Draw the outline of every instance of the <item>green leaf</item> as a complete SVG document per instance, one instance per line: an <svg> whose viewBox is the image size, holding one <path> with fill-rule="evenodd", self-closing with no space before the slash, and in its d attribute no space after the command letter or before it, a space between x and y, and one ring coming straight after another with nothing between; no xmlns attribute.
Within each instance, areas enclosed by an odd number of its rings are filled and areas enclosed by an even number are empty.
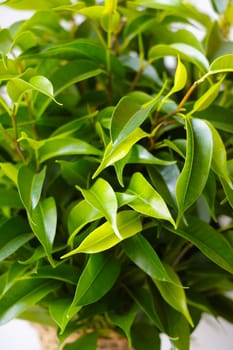
<svg viewBox="0 0 233 350"><path fill-rule="evenodd" d="M3 261L8 257L17 251L20 247L24 246L27 242L33 238L33 234L29 232L29 228L27 224L21 217L17 216L11 218L5 222L0 226L0 230L2 233L0 236L0 261Z"/></svg>
<svg viewBox="0 0 233 350"><path fill-rule="evenodd" d="M172 94L173 94L183 89L185 86L187 79L187 73L186 69L184 65L181 61L179 55L178 57L178 61L175 73L174 82L174 84L172 88L166 97L167 98Z"/></svg>
<svg viewBox="0 0 233 350"><path fill-rule="evenodd" d="M110 184L105 180L99 177L91 188L87 190L78 188L88 203L98 210L108 220L112 227L116 235L119 239L123 239L122 238L117 226L116 218L118 206L116 194Z"/></svg>
<svg viewBox="0 0 233 350"><path fill-rule="evenodd" d="M165 301L176 310L182 314L184 315L184 316L190 324L192 326L194 325L193 324L189 311L188 311L186 298L184 290L180 280L178 276L175 272L170 266L166 265L166 270L170 277L176 284L172 284L168 282L164 282L156 280L153 281L156 285Z"/></svg>
<svg viewBox="0 0 233 350"><path fill-rule="evenodd" d="M160 44L152 47L149 52L149 57L150 61L153 61L163 57L170 56L179 56L184 60L186 60L194 64L202 71L208 71L209 67L209 65L208 61L202 52L191 46L183 43L176 43L168 45L164 44Z"/></svg>
<svg viewBox="0 0 233 350"><path fill-rule="evenodd" d="M67 318L67 313L73 300L68 298L64 299L58 298L60 299L53 300L49 305L49 312L52 318L60 328L61 332L60 330L61 335L64 331L69 321L69 318Z"/></svg>
<svg viewBox="0 0 233 350"><path fill-rule="evenodd" d="M188 216L187 219L188 226L183 227L176 230L166 227L169 231L187 240L193 244L206 256L216 264L225 270L233 274L233 249L223 235L222 235L211 226L195 217Z"/></svg>
<svg viewBox="0 0 233 350"><path fill-rule="evenodd" d="M102 170L103 170L111 165L112 165L121 159L126 156L131 149L134 144L141 139L146 137L149 135L143 131L143 130L139 128L137 129L136 129L122 141L120 143L114 144L110 141L105 150L104 155L100 164L93 176L94 179Z"/></svg>
<svg viewBox="0 0 233 350"><path fill-rule="evenodd" d="M77 60L71 61L66 64L58 64L56 70L53 69L49 77L53 85L54 89L54 96L58 95L70 86L79 82L95 77L103 72L96 63L86 59L81 59ZM35 105L36 112L38 116L41 116L47 107L50 102L50 98L42 94L36 98Z"/></svg>
<svg viewBox="0 0 233 350"><path fill-rule="evenodd" d="M78 267L68 264L66 264L62 263L54 267L52 267L49 265L39 267L36 272L35 275L33 274L34 279L41 278L39 279L44 279L57 280L74 285L76 285L80 274L80 271Z"/></svg>
<svg viewBox="0 0 233 350"><path fill-rule="evenodd" d="M5 163L0 163L0 165L1 169L8 178L17 186L18 168L16 165L9 162L3 162Z"/></svg>
<svg viewBox="0 0 233 350"><path fill-rule="evenodd" d="M42 299L48 294L56 289L57 284L52 281L44 281L38 280L29 279L23 280L18 282L8 290L6 294L2 297L0 307L0 326L8 322L13 319L14 319L31 306L35 304Z"/></svg>
<svg viewBox="0 0 233 350"><path fill-rule="evenodd" d="M20 10L34 10L51 9L56 7L60 5L70 3L66 0L50 0L49 2L46 0L37 0L35 3L30 1L31 0L19 0L21 1L15 0L8 0L4 2L4 4L12 8Z"/></svg>
<svg viewBox="0 0 233 350"><path fill-rule="evenodd" d="M209 128L211 129L213 141L213 151L212 164L211 166L213 170L216 174L217 175L225 180L232 189L233 187L232 182L228 173L227 166L227 154L225 146L223 141L220 136L218 132L211 123L208 123Z"/></svg>
<svg viewBox="0 0 233 350"><path fill-rule="evenodd" d="M114 165L117 175L119 183L124 187L123 174L124 169L126 165L131 164L143 164L170 165L174 164L175 161L169 161L158 158L154 156L145 148L139 144L135 144L126 156L114 164Z"/></svg>
<svg viewBox="0 0 233 350"><path fill-rule="evenodd" d="M232 72L233 70L233 54L226 54L228 55L224 55L217 58L211 63L209 73L212 74L228 72Z"/></svg>
<svg viewBox="0 0 233 350"><path fill-rule="evenodd" d="M187 143L186 152L186 157L183 169L177 181L176 188L176 197L179 211L177 221L179 222L185 210L191 206L196 201L203 191L207 181L212 160L213 146L212 132L206 122L199 119L187 118L186 121Z"/></svg>
<svg viewBox="0 0 233 350"><path fill-rule="evenodd" d="M207 108L210 104L211 105L218 95L221 86L224 78L218 82L214 84L199 98L195 101L192 112L193 113L197 111L200 111Z"/></svg>
<svg viewBox="0 0 233 350"><path fill-rule="evenodd" d="M133 174L130 181L127 192L134 195L135 199L130 202L129 205L131 207L135 210L147 216L153 217L157 219L168 220L175 227L175 223L169 211L165 202L158 192L156 191L144 177L142 174L137 172Z"/></svg>
<svg viewBox="0 0 233 350"><path fill-rule="evenodd" d="M38 150L39 158L40 163L41 163L51 158L58 157L65 155L87 154L94 155L98 155L102 153L92 145L84 141L71 137L63 137L59 136L57 137L53 137L41 142Z"/></svg>
<svg viewBox="0 0 233 350"><path fill-rule="evenodd" d="M96 350L97 348L97 344L98 334L97 332L95 333L89 333L85 334L78 338L75 342L70 344L66 344L63 349L66 350Z"/></svg>
<svg viewBox="0 0 233 350"><path fill-rule="evenodd" d="M32 212L30 219L30 224L33 231L43 247L52 266L53 265L53 261L51 256L53 244L56 232L57 218L57 214L56 205L55 201L53 197L48 197L42 201L38 203L38 204Z"/></svg>
<svg viewBox="0 0 233 350"><path fill-rule="evenodd" d="M7 66L7 60L5 63L5 57L9 52L11 48L12 44L12 39L10 33L11 32L7 29L1 29L0 32L0 57L3 58L6 68Z"/></svg>
<svg viewBox="0 0 233 350"><path fill-rule="evenodd" d="M119 102L115 108L113 112L111 123L111 137L113 146L120 143L124 140L141 125L148 116L151 111L154 107L157 100L153 100L149 102L149 103L145 105L141 105L136 102L135 99L129 96L124 96Z"/></svg>
<svg viewBox="0 0 233 350"><path fill-rule="evenodd" d="M103 217L103 213L91 205L85 200L83 200L73 207L69 213L67 221L68 229L70 235L68 243L71 245L75 237L83 227L87 224L91 222L99 219Z"/></svg>
<svg viewBox="0 0 233 350"><path fill-rule="evenodd" d="M111 289L117 278L120 272L120 265L111 254L92 254L89 258L87 263L79 279L72 304L70 307L70 311L74 306L81 306L90 304L95 302L101 298Z"/></svg>
<svg viewBox="0 0 233 350"><path fill-rule="evenodd" d="M42 189L46 174L46 167L43 168L39 173L35 173L32 169L29 168L29 166L23 166L19 169L18 176L18 188L20 196L21 199L23 203L29 214L30 215L32 209L35 209L40 199Z"/></svg>
<svg viewBox="0 0 233 350"><path fill-rule="evenodd" d="M7 91L9 95L14 102L19 102L22 97L26 92L35 90L36 91L46 95L47 96L51 99L58 104L60 104L61 103L57 102L53 96L53 87L51 83L48 79L43 76L33 76L29 82L28 82L20 78L14 78L10 80L7 84Z"/></svg>
<svg viewBox="0 0 233 350"><path fill-rule="evenodd" d="M136 317L139 309L137 304L133 304L127 312L122 314L118 314L114 312L109 312L108 314L108 318L109 318L111 323L122 329L126 336L128 341L128 344L131 348L132 343L131 336L131 328Z"/></svg>
<svg viewBox="0 0 233 350"><path fill-rule="evenodd" d="M156 252L150 244L141 234L138 234L122 242L122 246L128 257L142 270L153 279L157 279L163 281L167 281L172 282L172 281Z"/></svg>
<svg viewBox="0 0 233 350"><path fill-rule="evenodd" d="M103 251L108 249L114 246L122 241L115 234L112 227L109 222L105 222L105 223L99 226L86 237L78 247L61 257L66 258L74 254L81 253L95 253ZM124 210L118 213L117 216L117 225L120 233L123 239L128 238L136 234L141 231L142 227L139 215L133 211Z"/></svg>

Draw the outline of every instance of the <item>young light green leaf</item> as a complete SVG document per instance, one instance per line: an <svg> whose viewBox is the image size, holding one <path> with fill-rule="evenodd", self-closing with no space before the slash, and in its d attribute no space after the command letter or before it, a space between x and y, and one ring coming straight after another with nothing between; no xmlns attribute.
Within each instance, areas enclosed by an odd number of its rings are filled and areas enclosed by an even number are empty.
<svg viewBox="0 0 233 350"><path fill-rule="evenodd" d="M0 162L0 167L1 169L8 178L17 186L18 169L17 165L11 163L6 162L2 162L1 164Z"/></svg>
<svg viewBox="0 0 233 350"><path fill-rule="evenodd" d="M209 128L211 129L213 141L213 151L212 164L211 166L213 170L216 174L217 175L225 180L232 189L233 185L227 170L227 154L225 146L223 141L217 130L216 130L212 124L213 123L208 123Z"/></svg>
<svg viewBox="0 0 233 350"><path fill-rule="evenodd" d="M127 192L134 195L135 197L128 205L137 211L145 215L153 217L157 219L167 220L175 227L175 223L164 200L160 195L150 184L144 177L142 174L137 172L133 174L132 178L131 178Z"/></svg>
<svg viewBox="0 0 233 350"><path fill-rule="evenodd" d="M168 282L162 282L157 280L153 280L156 285L165 301L170 305L176 310L183 314L191 326L193 326L193 322L188 309L187 305L186 296L183 287L179 278L175 271L169 266L167 264L166 267L167 272L170 276L170 278L177 284L172 284Z"/></svg>
<svg viewBox="0 0 233 350"><path fill-rule="evenodd" d="M216 98L218 96L221 85L224 78L218 82L214 84L199 98L195 101L193 108L192 113L203 110L210 106Z"/></svg>
<svg viewBox="0 0 233 350"><path fill-rule="evenodd" d="M172 88L166 97L167 98L171 95L183 89L185 86L187 79L187 71L184 64L181 62L180 57L179 55L178 57L178 61L175 73L174 82L174 84Z"/></svg>
<svg viewBox="0 0 233 350"><path fill-rule="evenodd" d="M228 55L224 55L217 58L211 63L210 68L210 74L222 73L227 72L232 72L233 70L233 54L226 54Z"/></svg>
<svg viewBox="0 0 233 350"><path fill-rule="evenodd" d="M203 191L207 181L212 160L213 146L213 142L212 133L209 127L205 121L199 119L187 118L186 122L187 142L185 163L181 173L178 178L176 186L176 197L179 211L178 214L177 222L179 222L185 210L191 206L196 201Z"/></svg>
<svg viewBox="0 0 233 350"><path fill-rule="evenodd" d="M31 214L31 210L35 208L37 205L40 199L42 189L46 174L46 167L43 168L39 173L35 173L29 166L23 166L19 169L18 176L18 188L20 196L21 199L23 203L29 214L30 215Z"/></svg>
<svg viewBox="0 0 233 350"><path fill-rule="evenodd" d="M122 242L122 246L128 257L142 270L153 279L157 279L163 281L173 282L167 272L157 254L153 248L150 244L141 234L138 234Z"/></svg>
<svg viewBox="0 0 233 350"><path fill-rule="evenodd" d="M90 204L85 200L81 201L71 209L70 213L69 213L67 221L68 229L70 236L68 242L71 245L75 237L83 227L87 224L91 222L99 219L103 217L105 215L104 214Z"/></svg>
<svg viewBox="0 0 233 350"><path fill-rule="evenodd" d="M143 130L139 128L137 129L136 129L121 142L116 144L114 144L110 141L105 150L104 155L100 164L96 171L93 175L93 179L94 178L103 170L121 159L126 156L134 144L141 139L146 137L149 135L143 131Z"/></svg>
<svg viewBox="0 0 233 350"><path fill-rule="evenodd" d="M91 188L87 190L78 187L84 197L88 203L98 210L108 220L112 227L116 235L119 239L123 239L122 238L117 226L116 218L118 206L116 194L110 184L105 180L99 177Z"/></svg>
<svg viewBox="0 0 233 350"><path fill-rule="evenodd" d="M90 256L86 265L79 279L72 304L70 308L72 309L73 306L81 306L90 304L95 302L105 295L109 289L113 286L120 272L120 265L111 254L101 254L94 254Z"/></svg>
<svg viewBox="0 0 233 350"><path fill-rule="evenodd" d="M208 71L209 67L209 63L208 61L202 52L191 46L184 43L175 43L169 45L165 44L161 44L154 46L150 49L149 54L150 61L153 61L158 59L162 57L171 56L175 56L179 55L182 59L192 63L196 65L200 70L205 72Z"/></svg>
<svg viewBox="0 0 233 350"><path fill-rule="evenodd" d="M53 262L51 254L52 252L52 247L54 240L56 231L57 219L57 212L56 205L55 201L53 197L49 197L38 203L38 205L32 211L30 219L30 224L33 231L43 247L52 266Z"/></svg>
<svg viewBox="0 0 233 350"><path fill-rule="evenodd" d="M191 242L205 255L216 264L227 271L233 274L233 249L227 241L221 234L208 224L202 221L195 217L188 216L187 221L188 225L177 230L175 230L172 228L166 228L171 232Z"/></svg>
<svg viewBox="0 0 233 350"><path fill-rule="evenodd" d="M134 97L126 96L122 98L114 109L111 121L111 137L113 145L115 146L128 138L131 133L136 131L145 120L157 102L156 98L145 105L141 105L137 102Z"/></svg>
<svg viewBox="0 0 233 350"><path fill-rule="evenodd" d="M35 76L28 82L20 78L14 78L10 80L7 84L7 91L9 95L14 102L19 102L21 98L26 92L35 90L36 91L46 95L58 104L60 104L53 96L53 87L51 83L48 79L43 76Z"/></svg>
<svg viewBox="0 0 233 350"><path fill-rule="evenodd" d="M78 247L61 257L66 258L72 255L79 253L95 253L99 252L104 251L114 246L122 241L116 236L110 223L106 222L99 226L86 237ZM117 225L123 240L136 234L142 230L142 227L140 217L136 212L132 211L125 210L118 213L117 216Z"/></svg>
<svg viewBox="0 0 233 350"><path fill-rule="evenodd" d="M41 163L51 158L67 155L84 154L99 155L103 153L90 144L82 140L77 139L72 137L63 137L59 136L57 137L50 138L40 143L38 151L39 159L40 163Z"/></svg>

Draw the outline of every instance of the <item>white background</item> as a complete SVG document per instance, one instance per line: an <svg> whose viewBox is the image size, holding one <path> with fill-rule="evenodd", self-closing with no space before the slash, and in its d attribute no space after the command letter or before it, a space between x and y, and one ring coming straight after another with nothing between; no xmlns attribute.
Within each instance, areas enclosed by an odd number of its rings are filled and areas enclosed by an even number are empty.
<svg viewBox="0 0 233 350"><path fill-rule="evenodd" d="M219 319L217 320L206 314L192 336L191 350L233 350L233 326L223 320ZM33 327L28 322L20 320L14 320L0 327L0 350L42 350L39 341L38 335ZM7 27L7 26L17 20L25 19L30 16L30 12L21 11L21 12L12 10L3 6L0 6L0 28ZM206 12L212 12L208 1L197 0L192 2L196 4ZM162 336L162 350L169 350L170 346L167 337ZM147 350L153 350L151 349L144 349Z"/></svg>

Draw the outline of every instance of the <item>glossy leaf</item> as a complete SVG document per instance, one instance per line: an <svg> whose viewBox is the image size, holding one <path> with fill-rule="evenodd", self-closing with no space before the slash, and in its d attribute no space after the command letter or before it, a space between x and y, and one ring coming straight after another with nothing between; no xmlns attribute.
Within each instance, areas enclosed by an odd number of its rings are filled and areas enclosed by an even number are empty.
<svg viewBox="0 0 233 350"><path fill-rule="evenodd" d="M175 43L170 45L160 44L155 46L150 49L149 54L150 61L153 61L158 59L162 57L171 56L175 56L179 55L182 59L192 63L196 65L201 71L206 71L209 69L209 65L208 61L202 52L191 46L183 43Z"/></svg>
<svg viewBox="0 0 233 350"><path fill-rule="evenodd" d="M167 281L172 282L172 281L156 252L147 240L140 234L138 234L126 240L121 244L128 257L142 270L153 279L157 279L163 281Z"/></svg>
<svg viewBox="0 0 233 350"><path fill-rule="evenodd" d="M39 158L40 163L41 163L51 158L58 157L65 155L82 154L99 155L101 152L93 146L90 144L84 141L70 137L63 137L57 137L51 138L41 143L41 145L38 150Z"/></svg>
<svg viewBox="0 0 233 350"><path fill-rule="evenodd" d="M68 299L59 299L52 301L49 305L49 312L52 318L60 328L61 332L62 333L63 333L70 319L68 318L67 317L67 313L72 303L72 299L66 298ZM77 308L77 311L79 311L79 308Z"/></svg>
<svg viewBox="0 0 233 350"><path fill-rule="evenodd" d="M216 264L223 269L233 273L233 250L232 248L224 237L210 225L200 220L196 217L188 217L188 226L183 227L176 230L169 228L169 231L187 240L193 244L205 255Z"/></svg>
<svg viewBox="0 0 233 350"><path fill-rule="evenodd" d="M212 85L200 98L196 100L194 104L193 110L192 112L200 111L207 108L210 104L212 104L214 100L215 100L219 93L220 88L222 83L222 80L220 80L220 81Z"/></svg>
<svg viewBox="0 0 233 350"><path fill-rule="evenodd" d="M213 139L213 150L212 167L213 171L220 177L224 179L228 184L231 188L233 186L227 169L227 154L223 141L220 136L220 135L216 129L214 128L212 124L208 123L209 126L211 130Z"/></svg>
<svg viewBox="0 0 233 350"><path fill-rule="evenodd" d="M126 156L136 142L148 136L148 134L143 131L143 130L139 128L134 131L125 139L121 142L116 144L114 144L111 142L108 144L105 150L103 158L100 165L99 166L93 176L94 179L101 172L106 168L115 163L121 159Z"/></svg>
<svg viewBox="0 0 233 350"><path fill-rule="evenodd" d="M141 125L148 116L152 109L153 109L156 102L152 101L152 102L142 106L136 102L133 98L129 96L124 96L119 102L113 112L111 123L111 135L113 146L117 145L127 138L133 132Z"/></svg>
<svg viewBox="0 0 233 350"><path fill-rule="evenodd" d="M39 280L35 281L32 278L27 280L23 280L18 282L5 294L1 300L0 311L0 326L15 318L18 316L30 306L35 304L51 292L55 290L56 286L55 282L47 281L43 281Z"/></svg>
<svg viewBox="0 0 233 350"><path fill-rule="evenodd" d="M72 255L79 253L95 253L103 251L108 249L114 246L122 241L115 234L112 227L108 221L98 227L87 236L78 247L63 256L62 258L66 258ZM123 240L130 237L134 235L141 231L142 227L139 215L133 211L124 210L118 213L117 218L117 225Z"/></svg>
<svg viewBox="0 0 233 350"><path fill-rule="evenodd" d="M174 93L175 93L183 89L185 86L187 79L187 73L186 69L184 65L181 61L179 55L178 57L178 61L175 73L174 80L174 84L172 88L168 94L167 97Z"/></svg>
<svg viewBox="0 0 233 350"><path fill-rule="evenodd" d="M226 54L228 55L224 55L217 58L211 63L210 68L210 72L211 74L220 73L229 72L233 71L233 54Z"/></svg>
<svg viewBox="0 0 233 350"><path fill-rule="evenodd" d="M110 184L105 180L99 177L91 188L87 190L79 188L82 194L88 203L98 210L108 220L112 227L116 235L119 239L123 239L122 238L117 226L116 218L118 206L116 194Z"/></svg>
<svg viewBox="0 0 233 350"><path fill-rule="evenodd" d="M42 245L46 253L51 264L53 265L53 261L51 256L53 243L54 241L56 231L57 219L57 213L56 204L53 197L49 197L38 203L36 207L32 212L30 220L30 224L34 233Z"/></svg>
<svg viewBox="0 0 233 350"><path fill-rule="evenodd" d="M176 310L179 312L184 315L184 316L190 324L192 326L193 326L193 322L188 309L187 304L186 298L185 294L184 289L177 274L175 272L169 265L166 266L167 272L170 276L176 283L176 285L168 282L163 282L156 280L154 280L155 283L165 301Z"/></svg>
<svg viewBox="0 0 233 350"><path fill-rule="evenodd" d="M22 97L26 92L34 90L46 95L47 96L51 99L58 103L54 98L53 95L53 87L50 81L46 78L42 76L35 76L31 78L30 82L28 82L20 78L14 78L9 81L7 85L7 90L9 95L14 102L19 102Z"/></svg>
<svg viewBox="0 0 233 350"><path fill-rule="evenodd" d="M171 224L175 226L174 221L170 213L164 200L159 194L150 184L144 177L141 173L134 173L130 181L127 192L131 194L135 195L135 199L128 204L135 210L145 215L153 217L159 219L168 220Z"/></svg>
<svg viewBox="0 0 233 350"><path fill-rule="evenodd" d="M18 188L21 199L23 203L29 214L30 214L32 209L35 209L40 199L42 189L46 174L46 167L43 168L40 172L36 173L31 169L27 166L23 166L19 169L18 176Z"/></svg>
<svg viewBox="0 0 233 350"><path fill-rule="evenodd" d="M191 206L198 198L201 194L207 181L212 159L213 147L213 142L211 130L205 122L199 119L187 118L186 121L187 138L186 157L183 169L177 181L176 188L176 197L179 210L178 219L178 223L181 218L185 210Z"/></svg>
<svg viewBox="0 0 233 350"><path fill-rule="evenodd" d="M93 303L101 298L112 287L116 280L119 274L120 270L120 266L113 256L109 255L101 254L92 254L89 258L87 263L79 279L72 304L70 308L77 305L81 306L86 305Z"/></svg>
<svg viewBox="0 0 233 350"><path fill-rule="evenodd" d="M69 214L67 223L68 225L68 230L70 235L69 240L69 244L73 243L74 238L85 225L91 222L101 218L105 215L104 214L90 204L85 200L81 201L76 205L72 208Z"/></svg>

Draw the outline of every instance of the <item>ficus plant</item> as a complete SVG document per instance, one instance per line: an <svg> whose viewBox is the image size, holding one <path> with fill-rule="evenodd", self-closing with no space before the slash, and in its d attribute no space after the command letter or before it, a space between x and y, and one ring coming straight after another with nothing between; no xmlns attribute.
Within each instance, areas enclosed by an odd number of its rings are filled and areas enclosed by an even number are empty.
<svg viewBox="0 0 233 350"><path fill-rule="evenodd" d="M129 346L135 350L160 349L160 333L168 334L172 349L185 350L190 349L190 336L205 313L233 322L233 304L228 292L233 290L233 121L233 43L229 38L232 21L233 5L230 1L211 0L216 15L214 20L186 1L176 0L94 1L48 0L7 0L3 4L18 10L33 10L30 18L16 23L0 31L0 245L0 325L18 317L56 327L59 349L97 349L98 338L110 336L114 332L127 339ZM68 345L63 345L66 338L74 332L79 332L79 339Z"/></svg>

